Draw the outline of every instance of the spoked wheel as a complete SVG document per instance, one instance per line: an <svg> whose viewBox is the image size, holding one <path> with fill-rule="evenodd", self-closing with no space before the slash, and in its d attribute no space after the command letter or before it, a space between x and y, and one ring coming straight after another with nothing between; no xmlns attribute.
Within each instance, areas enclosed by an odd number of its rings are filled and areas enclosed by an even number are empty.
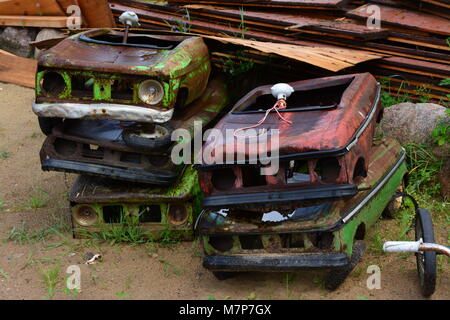
<svg viewBox="0 0 450 320"><path fill-rule="evenodd" d="M144 151L159 150L166 148L172 143L171 139L172 129L168 125L152 124L140 124L127 127L123 130L122 136L125 143L130 147L135 149Z"/></svg>
<svg viewBox="0 0 450 320"><path fill-rule="evenodd" d="M437 267L436 262L436 252L430 251L416 253L417 268L419 276L422 295L429 298L435 291ZM428 211L420 208L415 218L415 240L417 241L421 239L427 243L435 243L432 221L431 217Z"/></svg>

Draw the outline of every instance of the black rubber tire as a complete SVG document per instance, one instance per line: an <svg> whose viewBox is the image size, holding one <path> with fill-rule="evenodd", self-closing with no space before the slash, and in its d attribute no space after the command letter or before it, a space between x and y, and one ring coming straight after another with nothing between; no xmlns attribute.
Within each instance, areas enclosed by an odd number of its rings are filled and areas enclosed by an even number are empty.
<svg viewBox="0 0 450 320"><path fill-rule="evenodd" d="M49 117L42 117L38 116L38 120L40 128L42 132L43 133L48 136L48 135L52 134L53 128L63 122L63 119L61 118Z"/></svg>
<svg viewBox="0 0 450 320"><path fill-rule="evenodd" d="M428 251L416 253L416 260L422 295L425 297L429 297L435 292L437 268L436 259L436 252ZM428 210L423 209L419 209L415 219L415 238L417 242L421 237L425 243L435 243L432 220Z"/></svg>
<svg viewBox="0 0 450 320"><path fill-rule="evenodd" d="M123 130L122 137L124 141L128 146L137 150L145 151L160 150L168 147L172 144L171 137L172 132L172 128L166 125L154 124L156 126L165 131L163 136L155 139L153 138L146 138L138 135L139 133L144 131L144 129L141 129L141 126L135 126L126 128Z"/></svg>
<svg viewBox="0 0 450 320"><path fill-rule="evenodd" d="M217 279L221 281L229 279L235 277L236 274L233 272L218 271L214 271L212 272L216 279Z"/></svg>
<svg viewBox="0 0 450 320"><path fill-rule="evenodd" d="M339 268L331 270L328 274L325 280L325 288L331 291L335 290L341 285L356 266L361 259L364 253L365 249L365 245L364 241L355 241L352 254L350 261L346 266Z"/></svg>

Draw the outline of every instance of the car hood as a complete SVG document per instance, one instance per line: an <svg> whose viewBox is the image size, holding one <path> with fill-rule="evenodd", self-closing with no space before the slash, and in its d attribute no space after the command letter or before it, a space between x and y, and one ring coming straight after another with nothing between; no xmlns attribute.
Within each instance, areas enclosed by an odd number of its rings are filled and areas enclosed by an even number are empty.
<svg viewBox="0 0 450 320"><path fill-rule="evenodd" d="M161 47L166 49L148 48L144 46L134 45L108 44L108 42L95 40L110 35L118 36L120 33L107 29L96 29L74 35L62 41L42 55L38 62L40 66L69 69L95 71L109 73L118 73L157 76L168 78L176 78L188 73L196 68L209 57L208 50L202 38L196 37L163 36L159 35L139 35L140 39L144 38L150 44L157 41L169 44ZM95 39L87 42L86 39Z"/></svg>

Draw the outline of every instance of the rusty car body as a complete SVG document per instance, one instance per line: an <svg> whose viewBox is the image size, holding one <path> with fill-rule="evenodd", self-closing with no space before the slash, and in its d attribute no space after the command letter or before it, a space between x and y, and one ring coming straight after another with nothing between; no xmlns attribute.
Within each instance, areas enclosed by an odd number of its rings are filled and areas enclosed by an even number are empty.
<svg viewBox="0 0 450 320"><path fill-rule="evenodd" d="M123 138L123 133L126 127L135 123L115 120L106 120L102 119L90 120L67 119L53 129L52 134L48 135L42 147L40 155L43 170L50 170L86 174L106 177L133 182L167 185L175 183L184 168L184 164L174 164L171 159L171 150L179 141L171 142L169 137L170 145L161 150L137 150L127 145ZM178 110L175 115L165 126L187 130L193 138L194 124L200 124L206 129L210 122L215 120L228 103L228 98L226 86L220 77L213 77L201 97L197 99L187 108Z"/></svg>
<svg viewBox="0 0 450 320"><path fill-rule="evenodd" d="M57 119L107 119L153 123L163 123L169 121L174 113L174 109L186 107L202 95L207 85L211 68L209 52L202 38L173 35L162 33L129 33L127 43L121 43L125 33L108 29L94 29L71 36L47 51L40 57L36 77L36 98L33 104L33 110L39 117L44 133L50 133L52 124Z"/></svg>
<svg viewBox="0 0 450 320"><path fill-rule="evenodd" d="M127 225L132 225L138 227L152 239L159 240L166 238L184 240L193 240L193 227L195 220L201 209L201 194L198 184L197 172L188 165L178 181L170 186L151 186L144 184L123 182L111 179L80 175L73 186L69 195L69 199L71 206L71 214L74 236L80 238L92 237L97 233L114 228L121 228Z"/></svg>
<svg viewBox="0 0 450 320"><path fill-rule="evenodd" d="M270 93L271 85L259 87L253 90L236 103L232 110L215 127L227 137L222 140L207 141L204 146L224 156L218 162L198 165L201 189L205 192L204 206L212 208L246 207L251 208L289 205L294 208L299 202L347 198L354 196L358 193L357 183L366 176L376 123L381 120L382 114L380 99L380 88L375 78L367 73L322 78L289 83L295 90L287 100L287 108L278 110L283 117L293 124L280 120L276 112L270 112L265 120L257 129L266 133L273 129L279 130L279 144L268 143L266 159L278 159L280 168L275 175L260 175L260 168L264 166L261 156L257 159L250 151L257 140L252 137L241 139L225 134L229 130L236 132L244 127L258 123L265 113L277 101ZM275 151L279 152L276 156L271 156Z"/></svg>
<svg viewBox="0 0 450 320"><path fill-rule="evenodd" d="M357 186L361 191L355 196L349 199L334 200L330 199L324 203L312 205L306 202L292 210L281 207L277 210L265 210L255 211L238 208L206 209L200 216L195 226L201 238L206 255L203 261L204 267L218 273L244 271L289 271L307 268L331 268L330 275L337 270L356 264L359 257L353 257L354 253L355 243L364 239L367 230L376 223L385 208L406 176L405 150L394 139L382 139L374 141L374 146L367 160L369 166L367 176L360 180Z"/></svg>

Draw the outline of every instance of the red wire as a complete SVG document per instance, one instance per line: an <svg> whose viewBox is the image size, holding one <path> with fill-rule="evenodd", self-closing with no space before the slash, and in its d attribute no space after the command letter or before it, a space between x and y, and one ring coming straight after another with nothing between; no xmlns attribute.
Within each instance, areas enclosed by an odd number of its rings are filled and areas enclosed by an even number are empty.
<svg viewBox="0 0 450 320"><path fill-rule="evenodd" d="M266 112L264 117L256 124L251 126L240 128L234 131L234 136L237 137L237 132L255 128L263 124L267 117L269 113L273 110L275 111L280 118L280 119L289 124L293 124L291 123L293 122L283 117L278 110L287 108L286 101L283 99L279 99L272 108L268 109Z"/></svg>

